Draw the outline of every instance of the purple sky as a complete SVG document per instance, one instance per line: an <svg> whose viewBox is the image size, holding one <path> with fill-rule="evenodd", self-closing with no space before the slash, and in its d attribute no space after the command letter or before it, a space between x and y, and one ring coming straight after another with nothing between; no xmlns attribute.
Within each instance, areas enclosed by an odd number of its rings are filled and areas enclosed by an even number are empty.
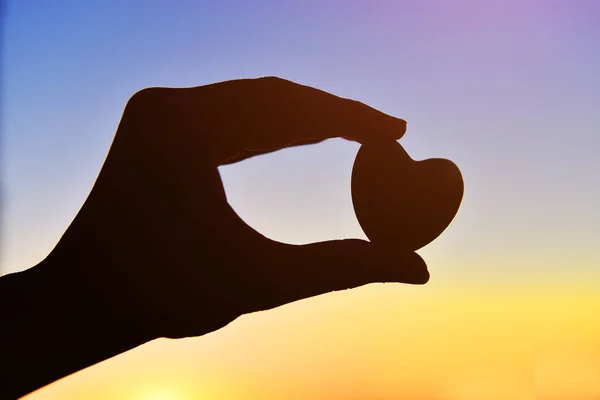
<svg viewBox="0 0 600 400"><path fill-rule="evenodd" d="M386 112L409 120L409 131L401 142L414 158L445 157L454 160L462 169L466 183L465 200L456 220L438 240L421 251L441 282L477 280L599 279L600 172L598 127L600 123L600 3L593 1L511 1L500 2L448 1L401 2L307 1L291 4L279 1L207 1L203 2L131 1L9 1L6 8L4 67L3 147L4 201L0 269L3 274L33 266L49 252L77 212L91 188L111 142L124 105L131 93L148 86L193 86L235 78L276 75L364 102ZM315 146L283 151L221 170L231 203L245 220L269 237L290 242L307 242L338 237L363 237L352 209L348 182L357 144L334 140Z"/></svg>

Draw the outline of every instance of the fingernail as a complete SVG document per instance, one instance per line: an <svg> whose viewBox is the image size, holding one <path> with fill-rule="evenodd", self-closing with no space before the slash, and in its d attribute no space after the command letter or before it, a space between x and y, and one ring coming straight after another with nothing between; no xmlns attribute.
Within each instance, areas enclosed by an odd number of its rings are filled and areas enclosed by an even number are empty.
<svg viewBox="0 0 600 400"><path fill-rule="evenodd" d="M411 278L413 279L413 283L418 284L424 284L428 282L430 278L430 275L425 262L418 254L412 253L411 263L410 264Z"/></svg>
<svg viewBox="0 0 600 400"><path fill-rule="evenodd" d="M407 121L400 119L400 126L399 130L400 138L406 133L407 129Z"/></svg>
<svg viewBox="0 0 600 400"><path fill-rule="evenodd" d="M425 284L429 281L430 277L429 271L425 268L422 268L415 272L413 276L415 285L416 284Z"/></svg>

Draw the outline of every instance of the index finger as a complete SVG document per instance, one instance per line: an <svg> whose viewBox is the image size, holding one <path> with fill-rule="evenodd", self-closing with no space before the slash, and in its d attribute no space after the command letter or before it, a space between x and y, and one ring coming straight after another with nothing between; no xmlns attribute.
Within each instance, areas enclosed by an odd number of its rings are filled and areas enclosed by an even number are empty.
<svg viewBox="0 0 600 400"><path fill-rule="evenodd" d="M363 143L372 140L399 140L406 131L406 121L386 114L360 102L339 97L321 90L275 77L253 79L246 79L223 82L201 87L205 97L203 104L209 104L208 117L205 121L210 121L211 140L218 165L233 163L255 155L267 153L286 147L315 143L331 138L339 137ZM192 91L201 88L191 88Z"/></svg>

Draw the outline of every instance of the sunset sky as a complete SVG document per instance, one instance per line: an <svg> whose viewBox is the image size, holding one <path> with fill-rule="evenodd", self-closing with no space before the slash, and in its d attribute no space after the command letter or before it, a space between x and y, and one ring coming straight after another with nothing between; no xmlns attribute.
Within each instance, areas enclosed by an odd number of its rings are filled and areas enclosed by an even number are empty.
<svg viewBox="0 0 600 400"><path fill-rule="evenodd" d="M414 159L441 157L452 159L463 170L466 194L456 219L439 239L417 252L427 261L432 279L423 288L397 284L373 284L355 290L320 296L238 319L225 328L201 338L155 341L67 378L28 396L27 400L82 399L186 400L191 399L254 399L597 400L600 396L600 61L600 3L593 0L419 1L75 1L6 1L2 75L2 210L0 274L19 271L41 262L57 242L87 197L109 148L126 101L137 90L151 86L186 87L239 78L274 75L360 101L408 121L408 132L401 142ZM220 169L229 201L245 221L270 238L290 243L305 243L338 238L365 237L355 217L350 196L350 173L359 144L334 138L317 145L284 150Z"/></svg>

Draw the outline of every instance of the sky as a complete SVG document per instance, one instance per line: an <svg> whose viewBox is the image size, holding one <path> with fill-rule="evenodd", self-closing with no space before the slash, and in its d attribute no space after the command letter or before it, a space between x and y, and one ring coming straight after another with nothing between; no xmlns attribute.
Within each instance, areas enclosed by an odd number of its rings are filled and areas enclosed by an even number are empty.
<svg viewBox="0 0 600 400"><path fill-rule="evenodd" d="M600 23L600 3L592 0L420 1L100 1L6 1L2 69L2 221L0 241L0 274L24 270L38 263L50 252L81 207L103 163L128 97L149 86L190 87L231 79L274 75L359 101L408 121L408 131L400 141L414 159L451 158L462 170L466 192L458 215L443 235L418 252L427 261L432 277L425 287L381 284L309 299L266 312L245 316L219 331L202 337L177 341L158 340L62 380L31 395L30 399L108 398L144 400L306 398L382 399L413 398L432 400L504 399L589 400L600 397L600 297L594 290L600 285L600 134ZM355 217L350 196L350 173L359 144L334 138L318 145L283 150L219 169L230 203L244 220L266 236L288 243L305 243L338 238L366 238Z"/></svg>

